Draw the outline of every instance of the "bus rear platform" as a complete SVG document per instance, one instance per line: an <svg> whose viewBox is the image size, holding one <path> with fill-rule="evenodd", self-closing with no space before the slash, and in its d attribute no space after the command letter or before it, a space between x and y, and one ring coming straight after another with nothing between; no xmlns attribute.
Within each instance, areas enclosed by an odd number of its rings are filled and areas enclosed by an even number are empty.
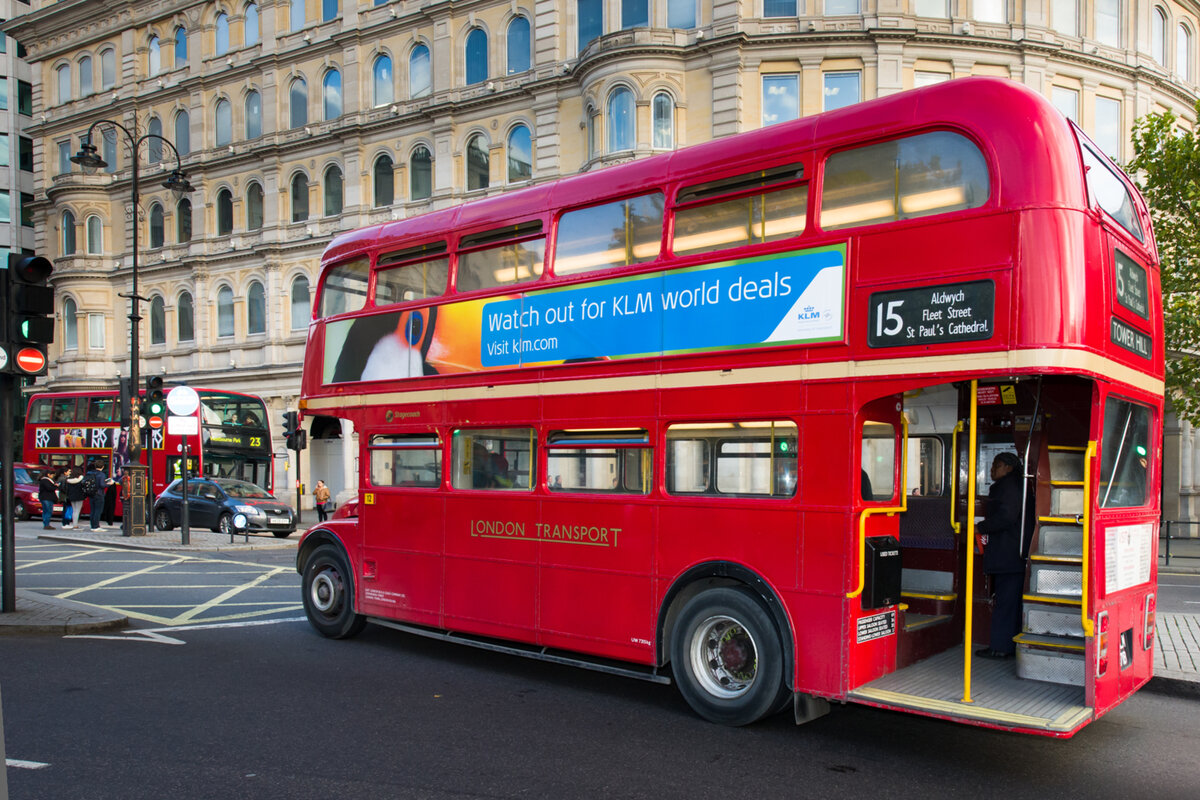
<svg viewBox="0 0 1200 800"><path fill-rule="evenodd" d="M863 685L848 693L848 700L881 708L911 711L930 716L993 727L1067 738L1094 718L1093 710L1085 704L1084 687L1021 679L1016 676L1014 659L1002 660L973 659L971 669L971 703L963 702L963 646L958 645Z"/></svg>

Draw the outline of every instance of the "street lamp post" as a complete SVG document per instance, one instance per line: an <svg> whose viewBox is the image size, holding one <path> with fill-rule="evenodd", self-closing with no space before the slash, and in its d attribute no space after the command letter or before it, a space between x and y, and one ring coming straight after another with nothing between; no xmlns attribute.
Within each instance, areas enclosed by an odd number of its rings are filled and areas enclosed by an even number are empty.
<svg viewBox="0 0 1200 800"><path fill-rule="evenodd" d="M146 467L139 462L142 448L138 399L140 395L139 374L139 356L140 300L138 289L139 220L139 164L142 145L156 139L167 145L175 156L176 166L162 185L180 196L193 190L183 171L180 156L174 144L158 134L148 133L138 136L120 123L110 120L99 120L90 126L81 144L81 150L70 160L86 169L101 169L108 166L92 143L93 132L100 126L107 125L125 134L131 155L132 221L132 286L130 294L119 295L130 299L130 381L131 387L130 431L127 444L129 461L125 467L123 533L127 536L145 535L147 531L147 484Z"/></svg>

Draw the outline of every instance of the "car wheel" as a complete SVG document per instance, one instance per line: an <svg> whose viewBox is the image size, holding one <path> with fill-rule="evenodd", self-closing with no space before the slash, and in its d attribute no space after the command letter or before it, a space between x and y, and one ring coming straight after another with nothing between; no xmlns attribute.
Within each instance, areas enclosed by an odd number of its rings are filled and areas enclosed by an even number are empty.
<svg viewBox="0 0 1200 800"><path fill-rule="evenodd" d="M335 639L352 637L362 630L366 622L365 617L354 612L353 604L353 585L349 565L342 551L333 545L326 544L315 549L305 563L302 583L304 608L311 625L324 636Z"/></svg>
<svg viewBox="0 0 1200 800"><path fill-rule="evenodd" d="M163 531L172 531L173 525L170 514L165 507L160 507L155 513L154 521L156 529Z"/></svg>
<svg viewBox="0 0 1200 800"><path fill-rule="evenodd" d="M230 534L234 533L232 519L232 515L228 513L223 513L219 518L216 530L223 534Z"/></svg>
<svg viewBox="0 0 1200 800"><path fill-rule="evenodd" d="M24 521L30 519L29 510L22 501L18 500L14 501L13 509L14 519L18 521Z"/></svg>
<svg viewBox="0 0 1200 800"><path fill-rule="evenodd" d="M289 531L274 531L273 533L275 537L280 538L287 538L290 534L294 532L294 529Z"/></svg>
<svg viewBox="0 0 1200 800"><path fill-rule="evenodd" d="M672 670L681 693L693 710L709 721L734 726L749 725L777 710L787 689L784 681L781 639L769 614L755 595L745 588L722 587L703 592L690 600L684 607L674 628L671 644Z"/></svg>

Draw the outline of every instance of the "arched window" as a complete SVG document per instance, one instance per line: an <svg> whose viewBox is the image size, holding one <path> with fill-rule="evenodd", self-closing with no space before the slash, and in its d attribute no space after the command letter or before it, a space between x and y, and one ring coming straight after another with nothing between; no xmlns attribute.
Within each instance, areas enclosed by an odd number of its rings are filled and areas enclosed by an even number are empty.
<svg viewBox="0 0 1200 800"><path fill-rule="evenodd" d="M103 253L103 225L101 219L95 215L91 215L86 220L86 238L87 254L92 255L98 255Z"/></svg>
<svg viewBox="0 0 1200 800"><path fill-rule="evenodd" d="M311 318L311 308L310 285L307 277L301 275L294 278L291 288L291 330L301 330L306 328Z"/></svg>
<svg viewBox="0 0 1200 800"><path fill-rule="evenodd" d="M1152 56L1160 65L1166 65L1166 52L1167 20L1165 11L1160 6L1155 6L1152 18L1152 34L1151 38Z"/></svg>
<svg viewBox="0 0 1200 800"><path fill-rule="evenodd" d="M68 210L63 210L61 217L61 251L63 256L68 256L75 255L77 250L76 237L76 221L72 212Z"/></svg>
<svg viewBox="0 0 1200 800"><path fill-rule="evenodd" d="M161 72L161 48L159 40L157 36L152 36L148 45L148 74L152 76L157 75Z"/></svg>
<svg viewBox="0 0 1200 800"><path fill-rule="evenodd" d="M510 183L530 180L532 176L532 143L530 131L525 125L517 125L510 131L507 142L507 181Z"/></svg>
<svg viewBox="0 0 1200 800"><path fill-rule="evenodd" d="M217 101L215 109L215 145L220 146L228 146L232 140L232 117L231 104L223 98Z"/></svg>
<svg viewBox="0 0 1200 800"><path fill-rule="evenodd" d="M607 137L607 152L611 153L620 151L633 149L635 140L635 116L634 97L632 91L625 87L618 87L609 96L607 112L608 116Z"/></svg>
<svg viewBox="0 0 1200 800"><path fill-rule="evenodd" d="M307 106L308 98L306 81L302 78L296 78L291 82L289 91L290 103L290 128L296 128L305 126L308 120L307 113Z"/></svg>
<svg viewBox="0 0 1200 800"><path fill-rule="evenodd" d="M506 41L507 55L507 74L511 75L527 71L531 65L531 49L530 24L527 18L522 16L516 16L508 24Z"/></svg>
<svg viewBox="0 0 1200 800"><path fill-rule="evenodd" d="M166 343L165 324L165 303L162 295L156 295L151 299L150 306L150 343L153 345L162 345Z"/></svg>
<svg viewBox="0 0 1200 800"><path fill-rule="evenodd" d="M186 156L190 151L190 118L189 113L185 110L181 110L176 113L174 123L174 144L180 156Z"/></svg>
<svg viewBox="0 0 1200 800"><path fill-rule="evenodd" d="M1177 29L1176 60L1175 74L1186 82L1190 75L1190 57L1192 45L1191 32L1184 24L1180 24Z"/></svg>
<svg viewBox="0 0 1200 800"><path fill-rule="evenodd" d="M467 187L468 191L488 188L490 171L488 143L482 134L474 134L468 141L466 153Z"/></svg>
<svg viewBox="0 0 1200 800"><path fill-rule="evenodd" d="M338 17L338 0L322 0L322 21L326 22L334 20Z"/></svg>
<svg viewBox="0 0 1200 800"><path fill-rule="evenodd" d="M336 119L342 115L342 80L339 70L331 69L326 72L323 81L323 103L324 117L326 121Z"/></svg>
<svg viewBox="0 0 1200 800"><path fill-rule="evenodd" d="M217 302L218 330L218 337L232 337L234 333L234 315L233 290L227 285L222 285L218 291Z"/></svg>
<svg viewBox="0 0 1200 800"><path fill-rule="evenodd" d="M604 0L577 0L577 28L578 38L577 43L578 51L582 52L590 42L603 34L603 16Z"/></svg>
<svg viewBox="0 0 1200 800"><path fill-rule="evenodd" d="M308 182L306 176L302 173L298 173L292 177L291 186L292 222L306 221L309 216L308 189Z"/></svg>
<svg viewBox="0 0 1200 800"><path fill-rule="evenodd" d="M217 14L215 22L215 51L216 55L222 55L227 53L230 47L229 34L229 21L228 17L223 11Z"/></svg>
<svg viewBox="0 0 1200 800"><path fill-rule="evenodd" d="M305 24L305 0L290 0L290 30L294 32L302 29Z"/></svg>
<svg viewBox="0 0 1200 800"><path fill-rule="evenodd" d="M56 73L58 101L61 105L72 101L71 68L69 64L62 64L56 68Z"/></svg>
<svg viewBox="0 0 1200 800"><path fill-rule="evenodd" d="M147 130L151 137L147 139L148 153L148 157L151 164L156 164L162 161L163 144L160 138L163 134L162 121L156 116L150 118Z"/></svg>
<svg viewBox="0 0 1200 800"><path fill-rule="evenodd" d="M159 248L163 247L165 242L164 215L164 211L162 205L158 203L154 203L151 207L149 216L150 224L150 248Z"/></svg>
<svg viewBox="0 0 1200 800"><path fill-rule="evenodd" d="M192 206L190 200L186 197L180 199L177 204L176 211L177 243L184 244L190 242L192 235Z"/></svg>
<svg viewBox="0 0 1200 800"><path fill-rule="evenodd" d="M218 192L217 199L217 234L222 236L231 234L233 227L233 201L231 191L227 188L223 188Z"/></svg>
<svg viewBox="0 0 1200 800"><path fill-rule="evenodd" d="M465 49L465 73L467 86L485 82L488 77L488 45L486 32L479 28L474 28L467 34Z"/></svg>
<svg viewBox="0 0 1200 800"><path fill-rule="evenodd" d="M389 206L394 203L394 167L392 159L386 154L382 154L375 159L373 167L373 184L374 200L373 205L377 208Z"/></svg>
<svg viewBox="0 0 1200 800"><path fill-rule="evenodd" d="M341 214L343 209L343 173L337 165L330 165L324 172L323 186L324 190L324 216L335 216Z"/></svg>
<svg viewBox="0 0 1200 800"><path fill-rule="evenodd" d="M256 4L250 3L245 7L244 16L244 46L250 46L258 43L260 39L259 18L259 12Z"/></svg>
<svg viewBox="0 0 1200 800"><path fill-rule="evenodd" d="M426 146L418 146L413 150L410 160L410 197L414 200L429 199L432 194L432 153Z"/></svg>
<svg viewBox="0 0 1200 800"><path fill-rule="evenodd" d="M101 63L101 89L105 90L115 87L115 81L116 72L115 61L115 50L110 48L104 50L100 53Z"/></svg>
<svg viewBox="0 0 1200 800"><path fill-rule="evenodd" d="M252 230L258 230L262 228L264 223L264 193L261 185L255 181L248 185L246 195L247 229Z"/></svg>
<svg viewBox="0 0 1200 800"><path fill-rule="evenodd" d="M182 27L178 27L175 32L175 47L174 62L175 68L180 68L186 66L188 59L188 53L187 30Z"/></svg>
<svg viewBox="0 0 1200 800"><path fill-rule="evenodd" d="M431 62L429 49L424 45L417 45L411 52L409 62L409 98L417 98L431 95Z"/></svg>
<svg viewBox="0 0 1200 800"><path fill-rule="evenodd" d="M62 308L63 326L63 350L78 350L78 309L75 301L69 297L64 299Z"/></svg>
<svg viewBox="0 0 1200 800"><path fill-rule="evenodd" d="M245 135L248 140L258 139L262 134L262 105L261 96L258 91L249 91L245 99L245 122L246 128Z"/></svg>
<svg viewBox="0 0 1200 800"><path fill-rule="evenodd" d="M250 284L247 295L247 334L262 334L266 332L265 292L262 282L255 281Z"/></svg>
<svg viewBox="0 0 1200 800"><path fill-rule="evenodd" d="M379 54L373 62L373 106L377 107L389 104L394 100L393 81L393 71L391 57L385 54Z"/></svg>
<svg viewBox="0 0 1200 800"><path fill-rule="evenodd" d="M79 74L80 96L85 97L93 93L93 66L91 56L85 56L80 59L78 64Z"/></svg>
<svg viewBox="0 0 1200 800"><path fill-rule="evenodd" d="M674 116L675 108L673 99L667 92L660 92L654 96L652 106L653 141L652 147L662 149L669 149L674 147Z"/></svg>
<svg viewBox="0 0 1200 800"><path fill-rule="evenodd" d="M177 327L178 341L183 342L194 341L194 308L192 295L186 291L179 294L177 305Z"/></svg>

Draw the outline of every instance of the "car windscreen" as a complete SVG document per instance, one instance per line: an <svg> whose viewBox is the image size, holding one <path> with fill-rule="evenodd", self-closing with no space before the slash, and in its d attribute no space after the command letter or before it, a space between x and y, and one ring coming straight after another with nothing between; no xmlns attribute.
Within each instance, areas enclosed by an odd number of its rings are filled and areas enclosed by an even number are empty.
<svg viewBox="0 0 1200 800"><path fill-rule="evenodd" d="M230 497L248 499L274 499L271 495L258 486L244 481L228 480L217 481L218 486L226 492Z"/></svg>
<svg viewBox="0 0 1200 800"><path fill-rule="evenodd" d="M41 476L41 472L33 472L21 467L14 467L14 483L20 485L20 484L33 485L38 483Z"/></svg>

